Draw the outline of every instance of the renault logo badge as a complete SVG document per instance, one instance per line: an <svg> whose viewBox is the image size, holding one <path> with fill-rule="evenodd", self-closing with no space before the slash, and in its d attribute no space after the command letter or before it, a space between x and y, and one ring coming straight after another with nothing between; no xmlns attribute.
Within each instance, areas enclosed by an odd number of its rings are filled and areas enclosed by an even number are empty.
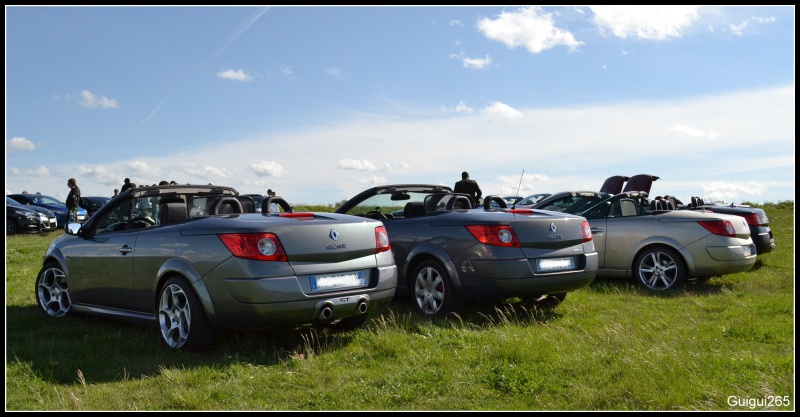
<svg viewBox="0 0 800 417"><path fill-rule="evenodd" d="M331 229L329 235L329 236L332 240L337 241L339 236L338 232L334 229Z"/></svg>

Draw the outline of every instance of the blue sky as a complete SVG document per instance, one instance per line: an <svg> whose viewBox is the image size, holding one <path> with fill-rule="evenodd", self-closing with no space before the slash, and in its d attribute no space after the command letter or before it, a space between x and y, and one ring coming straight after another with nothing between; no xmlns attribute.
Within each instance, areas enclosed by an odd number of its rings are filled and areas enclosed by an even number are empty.
<svg viewBox="0 0 800 417"><path fill-rule="evenodd" d="M65 179L75 177L84 195L109 195L128 177L138 184L154 184L162 180L234 186L240 193L263 193L270 188L294 204L333 204L375 185L398 183L454 184L466 169L487 194L522 195L577 189L597 190L607 176L645 173L661 176L650 194L733 202L774 202L794 199L795 177L795 8L791 6L744 7L642 6L600 7L40 7L6 6L6 193L39 192L64 200L68 192Z"/></svg>

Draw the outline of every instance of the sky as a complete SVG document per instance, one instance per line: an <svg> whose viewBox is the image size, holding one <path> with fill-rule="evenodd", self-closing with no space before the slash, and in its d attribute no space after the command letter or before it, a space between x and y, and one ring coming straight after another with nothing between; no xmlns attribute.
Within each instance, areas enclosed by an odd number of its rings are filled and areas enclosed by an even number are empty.
<svg viewBox="0 0 800 417"><path fill-rule="evenodd" d="M377 185L420 183L453 186L467 170L486 195L526 195L571 190L598 190L607 176L645 174L660 176L650 194L739 203L795 200L795 6L567 6L563 7L383 6L271 6L158 7L130 6L5 6L6 98L6 193L37 192L63 200L68 193L67 178L75 177L84 196L111 196L127 176L136 184L157 184L160 180L232 186L242 194L274 191L292 204L335 204Z"/></svg>

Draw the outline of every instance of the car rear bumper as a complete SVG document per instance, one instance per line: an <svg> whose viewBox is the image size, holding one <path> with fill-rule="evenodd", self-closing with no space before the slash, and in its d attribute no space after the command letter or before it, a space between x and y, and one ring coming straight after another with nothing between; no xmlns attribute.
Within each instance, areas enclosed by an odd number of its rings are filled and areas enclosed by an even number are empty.
<svg viewBox="0 0 800 417"><path fill-rule="evenodd" d="M215 296L210 300L209 319L214 326L219 328L242 329L268 327L283 325L327 322L372 312L385 308L394 296L397 283L397 267L393 265L373 268L368 287L317 293L309 293L307 284L300 282L309 278L295 276L254 279L224 279L227 296ZM223 293L217 288L213 293L218 294Z"/></svg>
<svg viewBox="0 0 800 417"><path fill-rule="evenodd" d="M576 261L576 269L567 271L544 273L535 272L536 259L498 260L492 260L474 259L457 266L459 275L458 292L464 298L493 298L526 297L547 294L561 293L575 290L588 286L595 278L598 266L598 253L575 255Z"/></svg>
<svg viewBox="0 0 800 417"><path fill-rule="evenodd" d="M751 237L756 247L758 254L766 253L774 251L775 247L775 243L773 235L771 229L763 230L753 230L751 227Z"/></svg>

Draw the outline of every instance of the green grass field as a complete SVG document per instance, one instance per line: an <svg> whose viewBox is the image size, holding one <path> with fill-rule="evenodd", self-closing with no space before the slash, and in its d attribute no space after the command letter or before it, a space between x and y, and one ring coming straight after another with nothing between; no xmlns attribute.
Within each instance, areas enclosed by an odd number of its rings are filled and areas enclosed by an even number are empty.
<svg viewBox="0 0 800 417"><path fill-rule="evenodd" d="M517 299L472 304L458 317L433 321L420 317L408 300L398 299L358 330L343 333L312 326L219 334L214 350L196 354L174 351L162 346L157 329L85 316L52 319L39 311L34 298L34 282L47 246L61 231L38 235L11 236L6 239L6 411L280 410L285 411L445 410L572 411L582 410L731 411L793 411L795 407L795 327L794 202L761 205L768 212L777 247L775 252L761 255L752 271L715 278L666 294L652 294L638 288L632 280L599 278L587 288L570 293L559 307L542 311ZM295 209L328 211L325 206L300 207Z"/></svg>

